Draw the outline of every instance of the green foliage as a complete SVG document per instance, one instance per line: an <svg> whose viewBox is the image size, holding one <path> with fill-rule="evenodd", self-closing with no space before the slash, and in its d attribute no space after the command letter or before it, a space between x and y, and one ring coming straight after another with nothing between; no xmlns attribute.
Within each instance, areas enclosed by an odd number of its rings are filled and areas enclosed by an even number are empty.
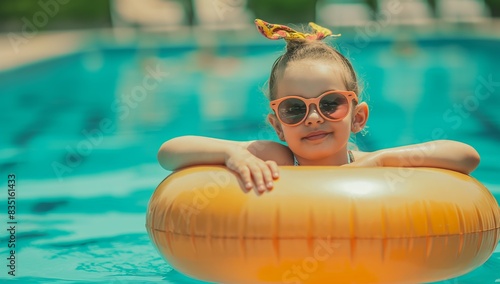
<svg viewBox="0 0 500 284"><path fill-rule="evenodd" d="M105 27L111 26L110 11L110 0L64 0L69 2L65 4L59 4L58 0L0 0L0 31L20 30L26 20L32 22L35 15L42 13L48 14L39 3L44 3L54 9L54 4L57 4L57 12L52 15L48 15L48 20L47 24L39 27L39 30ZM326 0L248 0L247 5L253 12L257 18L261 18L267 21L277 23L306 23L310 21L314 21L316 17L316 6L319 1L328 1ZM487 5L490 9L493 17L500 17L500 0L484 0ZM193 22L193 0L175 0L180 2L186 9L190 24ZM377 11L377 6L378 0L364 0L372 9L373 11ZM434 9L438 0L427 0ZM239 0L216 0L219 1L241 1Z"/></svg>
<svg viewBox="0 0 500 284"><path fill-rule="evenodd" d="M65 4L61 4L56 0L2 0L0 3L0 29L19 30L23 24L23 18L33 23L35 14L41 17L38 21L43 18L42 14L49 18L46 25L37 27L41 30L75 28L107 27L111 25L109 1L105 0L70 0ZM40 3L45 4L46 8L44 9Z"/></svg>
<svg viewBox="0 0 500 284"><path fill-rule="evenodd" d="M315 19L316 0L248 0L248 6L254 13L256 18L261 18L266 21L276 23L305 23L316 20Z"/></svg>
<svg viewBox="0 0 500 284"><path fill-rule="evenodd" d="M500 17L500 0L485 0L486 3L489 7L491 11L493 17Z"/></svg>

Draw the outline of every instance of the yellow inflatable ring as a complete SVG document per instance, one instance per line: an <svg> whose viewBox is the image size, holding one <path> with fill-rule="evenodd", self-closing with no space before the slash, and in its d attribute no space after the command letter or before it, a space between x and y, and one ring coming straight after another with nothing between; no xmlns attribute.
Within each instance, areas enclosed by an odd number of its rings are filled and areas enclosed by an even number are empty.
<svg viewBox="0 0 500 284"><path fill-rule="evenodd" d="M172 174L159 185L149 203L146 226L150 237L162 256L177 270L191 277L210 282L229 283L415 283L438 281L465 274L484 263L494 251L500 236L500 214L497 202L484 186L469 176L446 170L423 168L371 168L305 167L280 167L280 177L273 190L260 195L253 191L245 192L236 176L224 167L193 167Z"/></svg>

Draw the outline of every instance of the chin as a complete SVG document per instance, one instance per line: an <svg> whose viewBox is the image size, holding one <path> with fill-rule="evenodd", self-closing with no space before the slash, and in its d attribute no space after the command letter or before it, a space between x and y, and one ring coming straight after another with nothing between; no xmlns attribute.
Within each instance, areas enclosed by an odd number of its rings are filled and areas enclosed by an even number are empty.
<svg viewBox="0 0 500 284"><path fill-rule="evenodd" d="M301 156L303 157L310 160L320 160L326 158L335 154L337 149L336 149L330 145L321 145L320 147L316 147L312 148L308 151L302 151L304 155Z"/></svg>

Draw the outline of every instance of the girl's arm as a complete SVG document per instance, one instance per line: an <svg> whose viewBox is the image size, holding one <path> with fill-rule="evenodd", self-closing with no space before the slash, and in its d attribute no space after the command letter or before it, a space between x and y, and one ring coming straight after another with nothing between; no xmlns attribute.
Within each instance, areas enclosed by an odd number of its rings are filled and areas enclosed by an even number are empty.
<svg viewBox="0 0 500 284"><path fill-rule="evenodd" d="M400 167L431 167L448 169L467 174L471 172L478 166L480 159L479 155L474 148L466 144L449 140L438 140L430 142L386 149L370 153L359 153L359 160L357 157L355 162L350 165L355 166L377 166Z"/></svg>
<svg viewBox="0 0 500 284"><path fill-rule="evenodd" d="M231 151L243 150L247 147L246 142L239 142L195 136L183 136L174 138L163 143L159 150L157 157L161 166L167 170L174 171L188 166L199 165L224 165Z"/></svg>
<svg viewBox="0 0 500 284"><path fill-rule="evenodd" d="M277 163L282 164L286 163L286 147L280 144L270 141L260 141L240 142L197 136L182 136L166 141L160 148L158 154L158 160L161 166L168 170L177 170L184 167L196 165L225 165L239 174L246 188L251 189L255 187L259 192L273 187L272 180L278 177L278 170Z"/></svg>

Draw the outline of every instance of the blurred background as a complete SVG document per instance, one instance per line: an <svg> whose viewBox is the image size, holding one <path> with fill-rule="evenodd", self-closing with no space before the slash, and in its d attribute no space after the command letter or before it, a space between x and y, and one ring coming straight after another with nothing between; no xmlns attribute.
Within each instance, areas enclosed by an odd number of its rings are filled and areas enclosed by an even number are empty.
<svg viewBox="0 0 500 284"><path fill-rule="evenodd" d="M230 22L248 26L254 17L262 18L272 22L303 23L314 21L339 25L352 25L377 18L384 7L392 2L402 5L405 11L400 17L423 21L448 20L454 22L475 22L487 20L493 17L500 17L500 1L496 0L354 0L275 0L271 1L259 0L148 0L139 2L131 0L104 0L77 1L65 0L43 1L19 0L17 1L1 1L0 6L0 30L5 32L22 29L24 23L20 18L33 16L41 10L45 11L51 19L44 25L37 27L39 31L99 28L108 28L120 26L137 27L170 27L220 25L226 25Z"/></svg>
<svg viewBox="0 0 500 284"><path fill-rule="evenodd" d="M270 110L264 92L272 63L284 50L284 42L264 39L252 25L255 18L304 29L311 20L343 35L328 41L351 60L362 82L362 98L371 106L367 132L352 138L360 150L369 151L439 139L458 140L474 146L481 155L481 164L472 174L500 200L500 113L500 0L271 0L86 0L0 0L0 176L13 173L17 175L18 255L19 272L15 279L30 283L62 281L128 282L202 283L179 274L161 259L150 243L144 227L148 200L155 188L170 172L161 169L156 160L157 150L164 141L180 135L200 135L233 140L278 139L265 119ZM481 267L465 275L441 283L500 283L500 251L496 253ZM7 253L7 247L0 247L0 254Z"/></svg>
<svg viewBox="0 0 500 284"><path fill-rule="evenodd" d="M314 21L344 35L330 42L352 61L362 81L364 98L371 106L372 113L366 135L355 137L356 145L368 151L386 147L442 138L458 139L478 147L486 141L475 134L483 132L498 139L500 131L495 113L483 108L497 103L498 48L500 0L325 0L321 1L205 0L92 0L86 1L54 0L0 1L0 57L1 117L6 134L0 140L5 146L0 155L3 170L16 169L43 178L54 178L54 169L36 161L54 160L59 163L66 157L77 159L78 169L62 168L67 175L102 170L86 162L101 156L93 154L109 143L109 149L103 150L103 159L119 168L137 163L137 159L151 159L155 151L144 153L147 145L155 149L162 141L179 134L221 131L220 135L242 131L244 140L250 138L256 126L264 139L276 139L264 121L269 110L263 93L272 61L284 50L283 42L265 40L255 29L252 19L261 18L271 22L289 24L297 28L306 28L307 22ZM79 144L83 150L77 151L78 143L61 152L72 139L87 139L82 130L98 135L97 129L107 138L96 144ZM115 143L138 146L130 155L121 155ZM475 93L484 80L490 82L482 99ZM113 127L106 133L98 129L104 120ZM43 147L45 151L30 152L34 145ZM151 139L145 145L137 142L147 137ZM495 170L477 173L494 176ZM465 133L478 141L468 141ZM483 159L495 156L488 152Z"/></svg>

